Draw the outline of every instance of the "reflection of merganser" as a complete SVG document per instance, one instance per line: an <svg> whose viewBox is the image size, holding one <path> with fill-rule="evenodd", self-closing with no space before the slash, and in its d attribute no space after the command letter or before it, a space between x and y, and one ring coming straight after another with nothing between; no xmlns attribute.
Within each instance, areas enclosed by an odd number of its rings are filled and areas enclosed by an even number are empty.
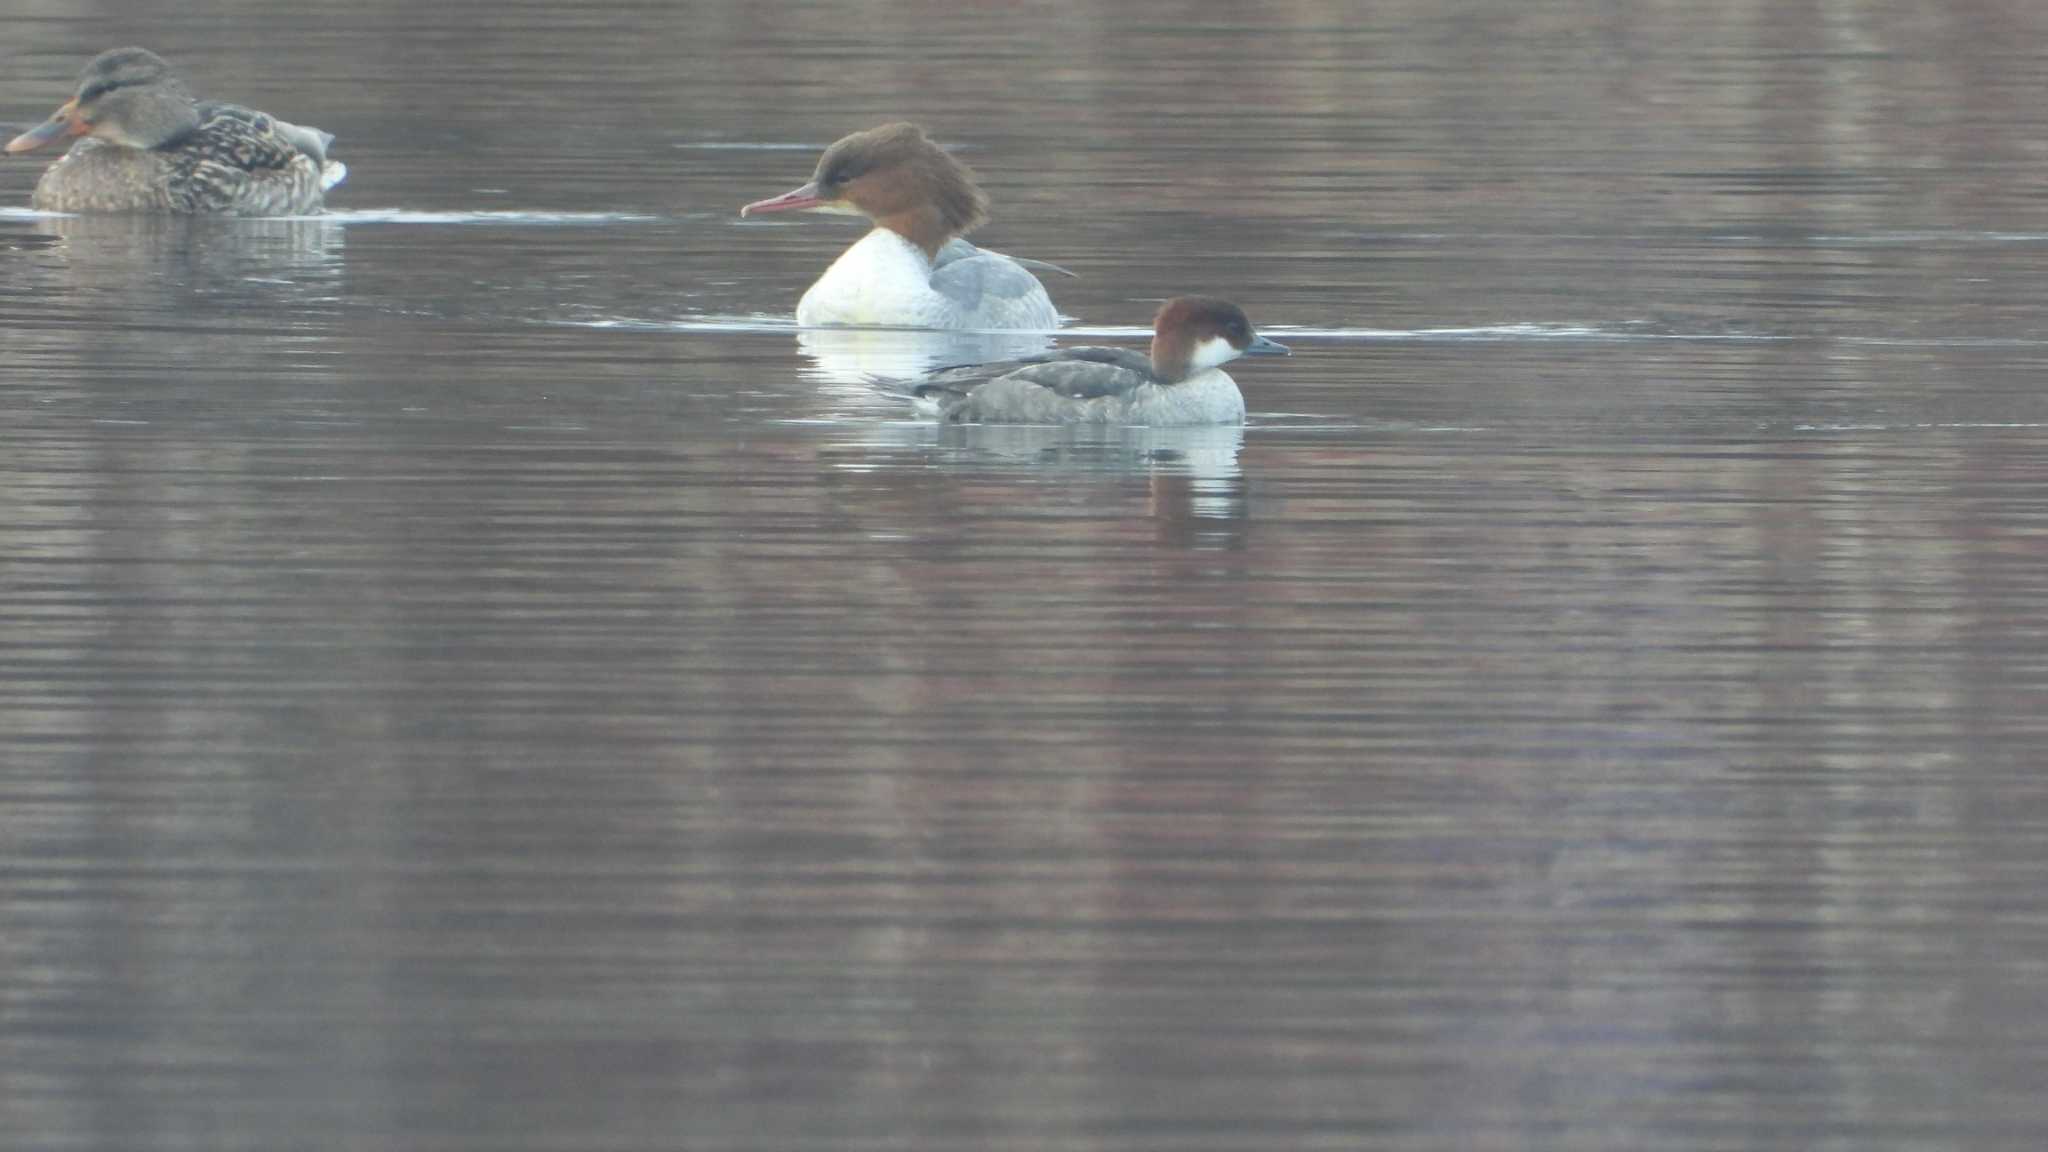
<svg viewBox="0 0 2048 1152"><path fill-rule="evenodd" d="M144 49L131 47L104 52L85 66L76 94L41 125L6 144L7 153L27 152L67 137L84 137L42 175L31 200L36 209L60 212L155 212L292 216L320 208L325 191L344 178L346 167L325 157L333 136L233 104L197 103L162 59Z"/></svg>
<svg viewBox="0 0 2048 1152"><path fill-rule="evenodd" d="M795 315L802 325L878 325L951 329L1054 329L1060 319L1043 286L1019 260L975 247L960 237L984 221L987 201L968 170L911 124L897 123L850 135L830 146L819 160L812 181L782 195L743 206L741 215L801 210L864 215L877 227L839 257L803 296ZM1064 271L1037 261L1034 266Z"/></svg>
<svg viewBox="0 0 2048 1152"><path fill-rule="evenodd" d="M891 328L827 326L796 329L797 348L810 361L801 374L817 382L844 385L848 399L857 397L873 405L878 399L873 383L878 379L912 380L945 367L1027 357L1052 350L1056 343L1053 334L1029 331L925 330Z"/></svg>
<svg viewBox="0 0 2048 1152"><path fill-rule="evenodd" d="M907 384L907 392L944 421L970 423L1191 425L1241 423L1245 416L1245 403L1233 379L1219 367L1243 355L1288 355L1288 348L1256 334L1241 308L1215 298L1181 297L1166 302L1156 317L1149 357L1128 348L1078 347L1020 359L948 369Z"/></svg>

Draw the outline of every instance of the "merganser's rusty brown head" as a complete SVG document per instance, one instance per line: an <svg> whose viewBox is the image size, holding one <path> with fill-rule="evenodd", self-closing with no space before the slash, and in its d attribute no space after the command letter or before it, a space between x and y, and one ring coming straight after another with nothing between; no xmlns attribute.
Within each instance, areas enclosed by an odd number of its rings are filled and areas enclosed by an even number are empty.
<svg viewBox="0 0 2048 1152"><path fill-rule="evenodd" d="M198 109L191 95L162 59L143 48L129 47L104 52L85 65L75 96L58 108L43 124L14 138L5 146L8 153L28 152L61 139L88 135L123 146L148 150L178 140L199 126Z"/></svg>
<svg viewBox="0 0 2048 1152"><path fill-rule="evenodd" d="M741 216L803 210L864 215L878 226L895 231L934 257L947 241L970 231L984 221L988 203L969 170L930 140L918 125L895 123L846 136L829 147L820 158L811 181L784 194L742 206Z"/></svg>
<svg viewBox="0 0 2048 1152"><path fill-rule="evenodd" d="M1150 352L1154 373L1165 381L1177 382L1245 355L1290 355L1290 348L1257 334L1243 311L1234 303L1214 297L1183 296L1168 300L1156 314Z"/></svg>

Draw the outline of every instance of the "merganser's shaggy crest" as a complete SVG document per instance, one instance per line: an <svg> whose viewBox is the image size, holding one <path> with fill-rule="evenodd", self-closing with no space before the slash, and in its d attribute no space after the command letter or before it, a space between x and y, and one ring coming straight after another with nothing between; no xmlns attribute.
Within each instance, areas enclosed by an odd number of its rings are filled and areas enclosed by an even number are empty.
<svg viewBox="0 0 2048 1152"><path fill-rule="evenodd" d="M1289 348L1255 333L1243 311L1227 300L1180 296L1167 302L1156 316L1149 357L1134 350L1110 347L1077 347L1019 359L947 369L908 383L906 390L926 410L944 420L961 423L1190 425L1242 423L1246 407L1236 384L1219 366L1244 355L1289 355Z"/></svg>
<svg viewBox="0 0 2048 1152"><path fill-rule="evenodd" d="M195 214L294 215L320 209L326 191L346 176L346 166L325 156L332 135L278 120L267 114L231 104L197 102L163 60L145 49L130 47L104 52L86 65L76 93L43 124L6 144L7 153L25 153L64 138L83 137L40 178L31 201L38 210L73 213L148 212Z"/></svg>
<svg viewBox="0 0 2048 1152"><path fill-rule="evenodd" d="M968 169L927 138L916 124L897 123L850 135L830 146L819 160L811 181L785 194L743 206L741 215L803 210L867 216L876 228L842 255L803 296L795 315L801 325L870 325L951 329L1054 329L1060 318L1041 283L1016 259L978 248L960 238L985 220L987 202ZM1034 266L1064 271L1034 260Z"/></svg>

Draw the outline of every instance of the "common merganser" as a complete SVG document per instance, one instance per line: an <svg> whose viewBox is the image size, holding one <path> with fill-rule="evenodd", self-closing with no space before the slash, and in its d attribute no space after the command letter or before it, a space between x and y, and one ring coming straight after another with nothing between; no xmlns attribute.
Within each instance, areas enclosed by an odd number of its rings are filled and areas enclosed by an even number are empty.
<svg viewBox="0 0 2048 1152"><path fill-rule="evenodd" d="M346 166L325 156L333 136L233 104L197 102L161 58L139 47L105 51L86 65L74 97L58 108L42 125L11 140L4 149L10 154L31 151L63 138L83 137L41 176L31 199L35 209L67 213L156 212L194 214L295 215L319 209L325 192L345 176Z"/></svg>
<svg viewBox="0 0 2048 1152"><path fill-rule="evenodd" d="M1043 286L1019 260L976 247L960 237L984 221L988 202L968 169L931 141L916 124L895 123L843 137L824 152L810 182L784 194L742 206L741 216L801 210L866 216L876 227L839 257L802 297L795 314L799 325L873 325L951 329L1054 329L1060 319ZM1057 266L1031 261L1034 266L1065 272Z"/></svg>
<svg viewBox="0 0 2048 1152"><path fill-rule="evenodd" d="M1111 347L1077 347L1020 359L946 369L900 387L928 412L948 422L973 423L1189 425L1242 423L1246 409L1236 383L1220 366L1243 355L1289 355L1289 348L1255 333L1243 311L1231 302L1207 297L1179 297L1168 301L1157 314L1149 357L1134 350Z"/></svg>

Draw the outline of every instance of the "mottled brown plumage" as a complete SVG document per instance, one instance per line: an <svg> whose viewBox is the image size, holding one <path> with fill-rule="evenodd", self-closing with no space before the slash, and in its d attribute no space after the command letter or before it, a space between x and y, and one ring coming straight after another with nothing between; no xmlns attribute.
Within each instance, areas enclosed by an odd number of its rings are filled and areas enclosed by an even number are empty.
<svg viewBox="0 0 2048 1152"><path fill-rule="evenodd" d="M319 210L326 190L346 175L344 166L325 157L331 135L278 120L268 114L230 104L196 102L160 58L138 47L104 52L85 67L76 95L40 126L9 143L8 152L28 151L65 137L83 137L40 179L31 202L37 209L72 213L151 212L190 214L290 215Z"/></svg>

